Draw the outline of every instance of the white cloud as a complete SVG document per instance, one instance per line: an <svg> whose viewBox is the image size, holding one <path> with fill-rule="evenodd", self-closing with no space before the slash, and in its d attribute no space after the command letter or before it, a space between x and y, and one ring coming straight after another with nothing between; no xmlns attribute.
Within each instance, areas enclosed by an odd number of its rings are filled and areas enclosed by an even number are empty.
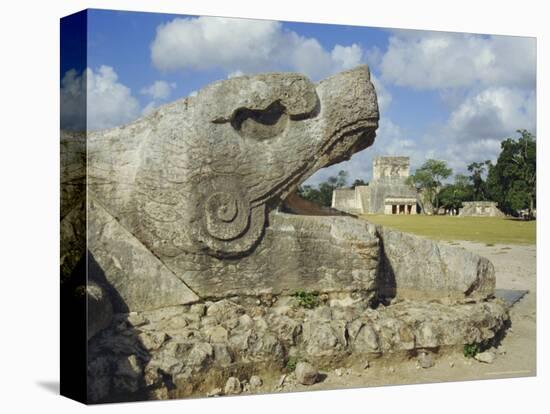
<svg viewBox="0 0 550 414"><path fill-rule="evenodd" d="M230 78L239 77L244 75L244 72L240 70L235 70L227 75L228 80Z"/></svg>
<svg viewBox="0 0 550 414"><path fill-rule="evenodd" d="M381 80L371 72L371 80L375 88L377 96L377 100L381 117L383 117L385 112L388 108L392 100L392 95Z"/></svg>
<svg viewBox="0 0 550 414"><path fill-rule="evenodd" d="M253 65L262 65L269 61L273 46L273 41L281 30L280 22L239 19L230 19L210 17L200 17L198 18L177 18L158 27L156 36L151 46L151 54L154 65L161 70L177 70L189 68L197 70L202 70L214 67L227 67L234 70L239 61L248 66Z"/></svg>
<svg viewBox="0 0 550 414"><path fill-rule="evenodd" d="M501 139L519 129L528 129L533 131L535 127L535 108L536 102L534 92L527 92L519 89L502 87L492 87L466 99L451 113L448 124L448 129L450 133L460 139L473 141L481 139Z"/></svg>
<svg viewBox="0 0 550 414"><path fill-rule="evenodd" d="M68 130L84 131L86 128L86 94L84 93L86 86L85 76L80 76L74 68L65 73L61 82L60 97L61 129Z"/></svg>
<svg viewBox="0 0 550 414"><path fill-rule="evenodd" d="M504 36L488 36L454 33L395 30L390 38L387 50L383 54L376 50L366 53L381 74L380 79L385 83L418 90L434 90L438 92L442 101L450 110L447 120L438 124L432 124L425 133L415 139L417 154L416 160L411 159L411 166L417 167L428 158L444 159L457 172L464 172L470 162L496 158L500 152L500 143L504 138L516 136L516 129L525 128L536 133L536 105L535 92L536 70L536 44L534 39ZM379 100L383 109L384 96L379 92ZM378 85L377 90L382 90L383 86Z"/></svg>
<svg viewBox="0 0 550 414"><path fill-rule="evenodd" d="M147 115L151 113L158 105L157 104L155 100L151 101L142 109L141 114L143 115Z"/></svg>
<svg viewBox="0 0 550 414"><path fill-rule="evenodd" d="M95 72L89 68L86 70L87 80L87 119L89 129L104 129L124 124L133 120L139 116L140 112L140 106L137 100L132 94L130 89L118 81L118 76L112 67L103 65Z"/></svg>
<svg viewBox="0 0 550 414"><path fill-rule="evenodd" d="M534 88L536 72L536 44L534 38L503 36L485 36L468 34L436 32L408 31L398 30L390 37L388 49L379 61L383 80L402 86L406 86L418 89L433 89L467 87L477 84L484 86L501 86Z"/></svg>
<svg viewBox="0 0 550 414"><path fill-rule="evenodd" d="M340 65L344 69L350 69L360 64L362 60L363 54L362 49L355 43L350 46L346 47L340 45L336 45L333 49L331 53L331 57L333 61Z"/></svg>
<svg viewBox="0 0 550 414"><path fill-rule="evenodd" d="M174 83L169 83L165 81L157 80L147 87L141 89L141 94L147 95L154 99L158 99L163 100L167 99L170 95L172 91L177 85Z"/></svg>
<svg viewBox="0 0 550 414"><path fill-rule="evenodd" d="M517 136L516 130L525 128L536 134L536 98L535 91L536 69L536 45L534 39L502 36L485 36L465 34L397 30L393 32L385 53L375 47L363 52L364 57L380 74L371 76L377 92L381 116L380 126L373 146L353 156L351 160L319 171L306 182L316 185L342 169L348 171L351 183L356 178L371 180L372 161L376 155L405 155L411 158L412 172L430 158L445 160L455 173L465 173L468 163L490 159L495 161L501 149L500 144L503 139ZM447 119L429 124L425 132L412 132L399 127L386 115L387 109L393 98L387 86L396 85L410 89L402 91L417 96L413 90L433 90L438 92L442 101L450 111Z"/></svg>
<svg viewBox="0 0 550 414"><path fill-rule="evenodd" d="M364 51L365 58L365 61L372 67L379 67L381 63L383 55L383 54L379 47L377 46L373 46Z"/></svg>
<svg viewBox="0 0 550 414"><path fill-rule="evenodd" d="M517 137L517 129L526 129L536 134L536 104L534 91L527 91L518 88L496 87L492 87L476 92L471 92L450 114L447 120L438 124L432 124L430 130L415 140L415 147L411 160L411 166L415 168L419 166L428 158L434 158L446 161L455 173L467 173L466 166L472 162L488 160L496 161L501 149L500 144L505 138Z"/></svg>
<svg viewBox="0 0 550 414"><path fill-rule="evenodd" d="M172 90L176 88L176 84L174 82L170 83L162 80L156 80L150 85L141 89L140 93L148 96L153 99L141 110L142 115L146 115L152 112L156 108L158 107L161 102L166 100L171 96Z"/></svg>
<svg viewBox="0 0 550 414"><path fill-rule="evenodd" d="M62 129L82 129L84 125L84 114L82 110L83 105L75 106L76 104L86 102L87 129L92 130L105 129L124 124L133 120L140 115L140 106L137 100L132 94L130 89L118 81L118 76L112 67L103 65L96 71L88 67L83 75L73 70L68 71L64 76L61 87Z"/></svg>
<svg viewBox="0 0 550 414"><path fill-rule="evenodd" d="M442 156L449 160L452 167L458 170L464 170L466 165L474 161L482 161L488 159L495 161L500 151L500 142L505 138L517 136L517 129L526 129L536 134L536 99L534 91L526 91L518 88L496 87L491 87L466 98L451 114L447 123L442 129L441 134L443 146L441 150Z"/></svg>
<svg viewBox="0 0 550 414"><path fill-rule="evenodd" d="M336 72L351 68L362 61L362 49L356 43L349 46L336 45L331 51L325 50L315 38L303 37L292 31L284 29L281 23L274 21L205 17L197 18L177 18L165 24L160 25L151 46L151 56L154 66L163 71L223 69L227 74L237 71L244 73L281 70L302 72L316 80Z"/></svg>

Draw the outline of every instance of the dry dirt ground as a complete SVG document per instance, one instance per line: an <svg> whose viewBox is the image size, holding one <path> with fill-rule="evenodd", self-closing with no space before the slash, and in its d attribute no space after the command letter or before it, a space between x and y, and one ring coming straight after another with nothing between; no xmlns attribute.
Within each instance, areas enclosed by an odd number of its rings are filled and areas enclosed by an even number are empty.
<svg viewBox="0 0 550 414"><path fill-rule="evenodd" d="M497 279L497 289L529 290L527 294L510 309L511 327L496 350L497 358L493 363L487 364L463 356L462 350L450 351L436 357L434 366L425 369L419 367L416 358L392 362L372 361L366 369L362 366L344 367L327 372L321 371L324 377L322 381L311 386L304 386L296 383L293 373L286 377L281 387L280 380L266 382L261 392L281 391L286 392L312 390L421 383L490 379L536 375L536 245L489 245L464 241L446 242L467 249L490 259L495 266Z"/></svg>

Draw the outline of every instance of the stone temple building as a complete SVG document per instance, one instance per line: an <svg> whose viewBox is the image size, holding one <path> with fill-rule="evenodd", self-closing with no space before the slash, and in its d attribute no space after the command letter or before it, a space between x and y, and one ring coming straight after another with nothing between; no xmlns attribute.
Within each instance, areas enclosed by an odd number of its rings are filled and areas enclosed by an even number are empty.
<svg viewBox="0 0 550 414"><path fill-rule="evenodd" d="M417 214L417 194L415 189L406 183L409 173L410 161L408 156L383 156L375 158L373 165L373 179L367 186L358 186L353 189L338 189L332 192L332 207L339 210L354 214Z"/></svg>
<svg viewBox="0 0 550 414"><path fill-rule="evenodd" d="M468 216L491 217L505 217L505 215L502 211L498 209L497 203L493 201L472 201L470 202L462 202L464 208L460 209L459 216Z"/></svg>

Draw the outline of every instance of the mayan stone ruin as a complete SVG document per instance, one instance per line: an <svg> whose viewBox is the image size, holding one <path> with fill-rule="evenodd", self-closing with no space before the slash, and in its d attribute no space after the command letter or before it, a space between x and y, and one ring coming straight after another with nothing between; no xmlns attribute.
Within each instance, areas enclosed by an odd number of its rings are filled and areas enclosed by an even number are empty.
<svg viewBox="0 0 550 414"><path fill-rule="evenodd" d="M379 117L376 93L365 65L314 83L301 74L275 73L237 77L213 83L192 96L166 105L126 126L86 134L62 132L62 239L62 279L70 281L79 265L85 262L88 280L85 289L88 306L88 401L98 402L275 391L262 388L260 379L279 378L290 360L301 360L321 369L341 364L442 352L465 344L490 342L507 326L508 309L494 298L495 272L491 261L465 250L379 226L351 216L301 215L283 212L282 205L306 179L321 168L349 159L353 154L374 144ZM417 201L405 184L409 163L406 157L382 157L374 163L374 179L361 198L369 211L412 215ZM303 385L318 378L308 365L299 365Z"/></svg>
<svg viewBox="0 0 550 414"><path fill-rule="evenodd" d="M472 201L470 202L463 202L463 208L461 208L459 212L459 216L466 216L489 217L505 217L505 215L498 207L497 203L492 201Z"/></svg>
<svg viewBox="0 0 550 414"><path fill-rule="evenodd" d="M406 182L409 175L409 168L410 164L409 157L401 156L382 156L374 159L373 166L373 179L367 186L357 186L353 189L337 189L333 192L332 207L339 210L354 214L403 214L412 215L417 214L417 192Z"/></svg>

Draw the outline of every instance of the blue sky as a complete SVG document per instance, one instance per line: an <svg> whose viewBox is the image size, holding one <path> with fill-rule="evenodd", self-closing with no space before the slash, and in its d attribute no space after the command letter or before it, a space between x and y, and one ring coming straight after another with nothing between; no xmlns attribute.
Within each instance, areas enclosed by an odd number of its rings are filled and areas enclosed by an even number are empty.
<svg viewBox="0 0 550 414"><path fill-rule="evenodd" d="M444 159L457 173L464 172L468 162L495 159L499 152L499 142L522 127L536 133L536 40L529 38L298 23L99 10L89 10L88 15L87 93L88 105L88 129L103 129L127 123L163 104L192 94L212 81L242 74L276 71L292 71L305 73L314 81L363 63L369 64L381 106L381 120L375 144L347 162L322 170L309 179L309 183L315 184L342 169L347 170L351 181L357 177L370 181L373 157L379 155L410 155L413 170L428 158ZM62 98L69 102L78 94L83 69L75 67L68 75L66 64L62 69Z"/></svg>

